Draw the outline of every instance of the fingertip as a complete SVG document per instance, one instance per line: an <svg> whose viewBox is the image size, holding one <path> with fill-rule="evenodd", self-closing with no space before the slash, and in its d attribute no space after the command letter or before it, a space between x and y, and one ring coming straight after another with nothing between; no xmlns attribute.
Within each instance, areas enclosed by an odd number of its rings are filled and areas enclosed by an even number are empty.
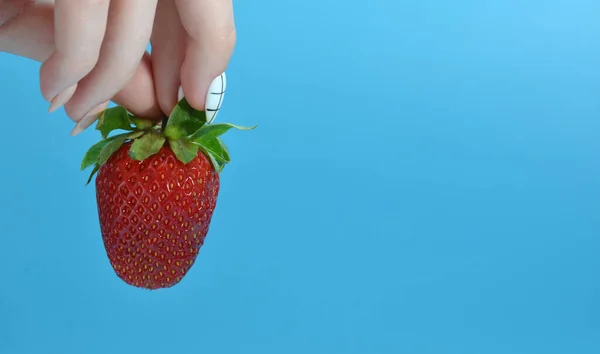
<svg viewBox="0 0 600 354"><path fill-rule="evenodd" d="M185 95L186 99L191 106L196 109L201 111L205 111L207 123L211 123L215 119L222 106L227 86L226 73L224 72L215 78L207 85L203 95L203 97L199 90L200 86L198 84L195 89L198 91L192 91L197 95L191 96ZM184 96L184 90L180 87L178 91L178 100L181 100ZM204 98L204 100L199 100L200 96Z"/></svg>
<svg viewBox="0 0 600 354"><path fill-rule="evenodd" d="M49 106L48 112L51 113L55 111L66 104L72 97L74 94L77 88L77 84L74 84L54 97L51 101L50 108Z"/></svg>
<svg viewBox="0 0 600 354"><path fill-rule="evenodd" d="M206 94L208 91L212 78L209 78L204 75L201 76L196 74L186 74L185 65L182 68L181 86L178 92L178 101L185 97L188 103L194 108L198 110L204 110L205 108Z"/></svg>
<svg viewBox="0 0 600 354"><path fill-rule="evenodd" d="M88 60L84 58L74 58L66 57L56 50L43 63L40 67L39 73L41 94L49 103L58 95L62 93L66 90L70 90L72 86L77 84L83 78L93 69L97 61L95 58Z"/></svg>
<svg viewBox="0 0 600 354"><path fill-rule="evenodd" d="M51 102L60 92L58 87L55 86L56 79L52 68L56 66L55 62L57 61L56 56L57 58L56 52L53 52L41 65L39 70L40 90L43 97L47 102Z"/></svg>
<svg viewBox="0 0 600 354"><path fill-rule="evenodd" d="M91 126L98 118L104 110L106 110L109 103L109 100L96 106L89 111L82 119L78 121L76 125L73 129L70 134L71 136L75 136L79 134Z"/></svg>

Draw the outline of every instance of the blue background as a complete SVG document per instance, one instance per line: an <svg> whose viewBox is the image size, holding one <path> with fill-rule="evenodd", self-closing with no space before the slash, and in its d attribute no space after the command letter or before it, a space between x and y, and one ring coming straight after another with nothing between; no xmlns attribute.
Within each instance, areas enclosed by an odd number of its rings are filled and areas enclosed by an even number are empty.
<svg viewBox="0 0 600 354"><path fill-rule="evenodd" d="M77 171L82 155L98 136L92 129L75 138L67 136L73 125L62 112L49 115L38 88L38 63L0 54L0 85L3 125L0 196L0 354L50 353L341 353L582 354L600 351L600 1L490 1L382 1L256 0L236 3L238 44L228 72L228 92L219 121L261 125L251 133L229 133L226 139L234 160L222 176L222 189L211 230L196 265L182 283L169 290L150 292L129 287L115 276L105 255L97 222L94 187L83 187L87 174Z"/></svg>

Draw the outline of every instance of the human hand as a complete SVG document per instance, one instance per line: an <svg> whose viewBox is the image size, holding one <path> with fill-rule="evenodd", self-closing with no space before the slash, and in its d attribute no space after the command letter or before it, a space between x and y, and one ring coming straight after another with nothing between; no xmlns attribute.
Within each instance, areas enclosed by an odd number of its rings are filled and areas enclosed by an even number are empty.
<svg viewBox="0 0 600 354"><path fill-rule="evenodd" d="M138 116L155 119L168 115L178 101L181 88L191 106L200 110L220 108L220 100L212 100L208 92L212 82L225 71L235 44L236 36L231 0L45 0L41 1L21 0L0 0L0 52L7 52L36 60L43 63L40 70L40 84L43 97L51 103L49 111L52 111L64 105L66 113L76 124L71 135L77 134L91 125L110 100L122 105ZM152 45L152 54L145 52L149 41ZM207 110L209 120L215 112Z"/></svg>

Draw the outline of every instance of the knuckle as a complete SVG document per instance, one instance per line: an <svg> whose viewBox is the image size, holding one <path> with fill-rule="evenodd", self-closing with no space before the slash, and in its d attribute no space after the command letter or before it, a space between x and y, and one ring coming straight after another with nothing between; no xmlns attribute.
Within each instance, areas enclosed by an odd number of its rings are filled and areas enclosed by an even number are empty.
<svg viewBox="0 0 600 354"><path fill-rule="evenodd" d="M212 57L217 61L223 63L219 69L221 70L225 70L226 64L233 51L236 44L237 39L236 32L235 28L225 30L218 35L212 36L211 40L206 42L204 46L202 46L204 51L205 50L212 53Z"/></svg>
<svg viewBox="0 0 600 354"><path fill-rule="evenodd" d="M226 37L224 41L227 46L228 49L233 50L237 42L237 32L235 28L233 28L229 34Z"/></svg>
<svg viewBox="0 0 600 354"><path fill-rule="evenodd" d="M73 71L77 73L82 77L90 73L94 68L98 62L99 57L97 54L91 53L81 52L83 53L78 53L70 57L68 61L67 60L67 65L73 69Z"/></svg>
<svg viewBox="0 0 600 354"><path fill-rule="evenodd" d="M85 48L80 47L76 50L67 50L57 49L56 54L60 62L71 71L79 74L83 76L90 72L96 65L99 59L99 50L91 47Z"/></svg>
<svg viewBox="0 0 600 354"><path fill-rule="evenodd" d="M196 35L191 36L198 45L202 46L211 47L217 49L232 50L236 43L236 28L231 22L224 22L226 23L214 24L209 26L207 25L200 27L195 31Z"/></svg>
<svg viewBox="0 0 600 354"><path fill-rule="evenodd" d="M237 35L236 31L235 26L231 25L227 25L219 28L218 33L217 31L218 36L217 36L219 43L227 49L233 49L236 43L237 39Z"/></svg>
<svg viewBox="0 0 600 354"><path fill-rule="evenodd" d="M122 57L112 56L103 61L102 67L102 71L106 77L110 77L113 83L119 86L127 84L135 75L139 67L142 55L138 56L128 55L129 56Z"/></svg>

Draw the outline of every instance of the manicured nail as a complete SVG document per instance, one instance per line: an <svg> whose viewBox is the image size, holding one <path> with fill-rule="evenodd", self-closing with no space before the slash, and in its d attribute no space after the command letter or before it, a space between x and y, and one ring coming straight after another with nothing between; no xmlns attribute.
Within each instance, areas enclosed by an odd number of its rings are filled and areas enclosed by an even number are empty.
<svg viewBox="0 0 600 354"><path fill-rule="evenodd" d="M48 110L49 113L53 112L64 105L65 104L69 101L75 92L77 87L77 84L75 84L56 95L51 101L51 104Z"/></svg>
<svg viewBox="0 0 600 354"><path fill-rule="evenodd" d="M207 122L210 123L215 119L222 105L226 89L226 75L227 74L223 73L214 79L210 85L207 93L206 100L205 108L206 112Z"/></svg>
<svg viewBox="0 0 600 354"><path fill-rule="evenodd" d="M93 124L103 111L107 108L108 101L97 106L92 109L79 121L78 121L76 125L69 135L74 136L79 134Z"/></svg>
<svg viewBox="0 0 600 354"><path fill-rule="evenodd" d="M205 107L207 122L210 123L215 119L221 107L226 89L226 75L227 74L223 73L213 80L208 89L205 102ZM183 89L179 86L178 95L178 102L184 97Z"/></svg>

